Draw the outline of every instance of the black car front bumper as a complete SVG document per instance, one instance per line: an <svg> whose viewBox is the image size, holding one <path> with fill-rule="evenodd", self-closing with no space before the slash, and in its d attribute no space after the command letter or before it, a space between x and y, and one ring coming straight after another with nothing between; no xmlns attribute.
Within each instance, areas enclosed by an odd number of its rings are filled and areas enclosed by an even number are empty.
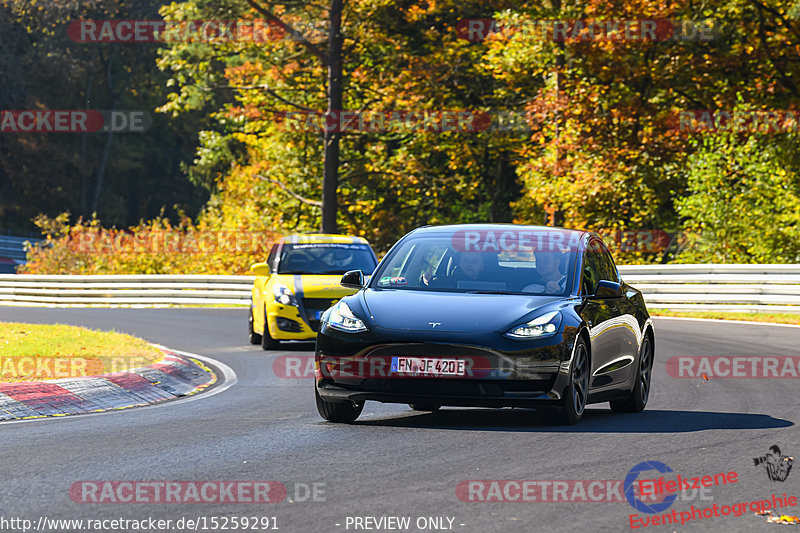
<svg viewBox="0 0 800 533"><path fill-rule="evenodd" d="M496 335L493 346L480 345L479 340L486 341L486 335L441 332L420 334L416 332L379 332L380 343L371 333L360 335L339 332L325 325L318 336L315 364L317 390L321 398L328 400L370 400L391 403L432 403L451 406L498 407L530 407L557 403L562 399L569 384L569 370L575 333L571 328L552 337L530 341L520 341ZM391 372L392 357L403 356L466 360L468 370L465 376L422 376Z"/></svg>

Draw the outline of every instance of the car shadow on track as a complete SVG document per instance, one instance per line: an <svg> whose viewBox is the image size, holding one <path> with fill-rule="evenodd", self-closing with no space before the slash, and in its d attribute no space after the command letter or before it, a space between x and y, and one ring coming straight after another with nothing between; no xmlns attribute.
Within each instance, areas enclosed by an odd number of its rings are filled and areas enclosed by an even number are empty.
<svg viewBox="0 0 800 533"><path fill-rule="evenodd" d="M315 341L282 341L280 347L273 350L266 350L265 353L270 354L274 354L282 352L311 352L312 356L315 350Z"/></svg>
<svg viewBox="0 0 800 533"><path fill-rule="evenodd" d="M625 433L677 433L719 429L772 429L792 426L795 422L775 418L765 414L674 410L646 410L640 413L614 413L607 409L587 409L582 420L576 426L564 426L548 424L535 410L515 409L446 409L433 413L411 413L407 416L357 421L355 425L463 430L528 432Z"/></svg>

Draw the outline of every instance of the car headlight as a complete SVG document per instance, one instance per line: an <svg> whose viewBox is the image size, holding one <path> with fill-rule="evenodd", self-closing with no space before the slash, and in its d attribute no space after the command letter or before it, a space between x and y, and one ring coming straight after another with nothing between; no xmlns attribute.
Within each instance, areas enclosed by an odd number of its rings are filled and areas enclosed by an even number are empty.
<svg viewBox="0 0 800 533"><path fill-rule="evenodd" d="M343 331L353 333L361 332L367 330L365 324L358 318L354 315L348 305L344 302L340 301L331 308L327 316L327 322L332 328Z"/></svg>
<svg viewBox="0 0 800 533"><path fill-rule="evenodd" d="M287 305L297 306L297 301L295 296L291 290L286 286L282 284L275 284L273 287L273 292L275 301L282 304Z"/></svg>
<svg viewBox="0 0 800 533"><path fill-rule="evenodd" d="M561 320L561 313L557 310L540 316L524 324L515 327L505 334L505 336L518 339L525 339L546 337L555 334L558 330Z"/></svg>

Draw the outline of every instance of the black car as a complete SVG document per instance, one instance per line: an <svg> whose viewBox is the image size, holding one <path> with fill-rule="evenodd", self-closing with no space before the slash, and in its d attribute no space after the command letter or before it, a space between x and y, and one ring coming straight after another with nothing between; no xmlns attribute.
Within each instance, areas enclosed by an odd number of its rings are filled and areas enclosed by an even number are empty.
<svg viewBox="0 0 800 533"><path fill-rule="evenodd" d="M366 285L361 270L344 274L341 285L361 289L324 312L315 348L315 400L321 417L334 422L353 422L361 413L365 400L409 404L414 410L435 411L442 406L535 407L556 423L577 424L587 404L609 401L613 411L636 412L644 410L650 392L654 350L654 328L641 293L621 280L608 248L595 233L550 227L492 224L425 227L414 230L398 241L382 260Z"/></svg>

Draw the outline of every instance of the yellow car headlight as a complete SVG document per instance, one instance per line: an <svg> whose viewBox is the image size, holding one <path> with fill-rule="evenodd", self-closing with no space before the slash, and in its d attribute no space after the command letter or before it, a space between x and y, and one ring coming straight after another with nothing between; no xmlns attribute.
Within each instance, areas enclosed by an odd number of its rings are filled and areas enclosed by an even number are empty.
<svg viewBox="0 0 800 533"><path fill-rule="evenodd" d="M284 305L288 305L297 306L297 300L293 292L287 286L278 283L273 286L273 293L275 301Z"/></svg>

